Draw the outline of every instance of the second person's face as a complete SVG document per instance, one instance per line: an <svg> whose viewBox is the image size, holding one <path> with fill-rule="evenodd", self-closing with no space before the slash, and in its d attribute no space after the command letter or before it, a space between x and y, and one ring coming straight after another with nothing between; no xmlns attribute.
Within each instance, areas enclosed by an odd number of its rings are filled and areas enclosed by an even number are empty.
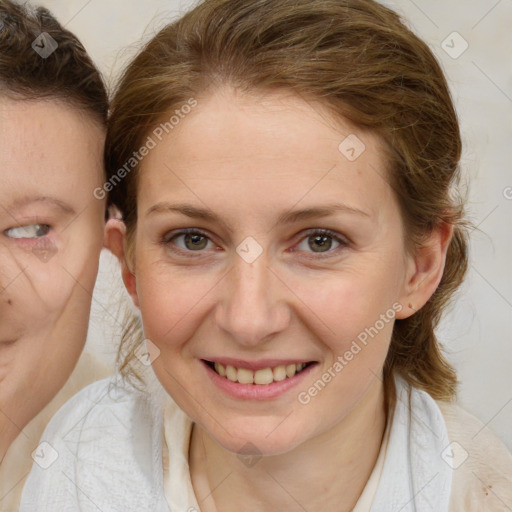
<svg viewBox="0 0 512 512"><path fill-rule="evenodd" d="M5 425L20 429L45 406L65 383L76 363L85 342L91 301L103 236L105 203L93 197L93 190L104 182L102 156L105 130L88 115L54 100L42 101L18 101L2 98L0 102L0 153L2 157L0 173L0 408L7 419Z"/></svg>

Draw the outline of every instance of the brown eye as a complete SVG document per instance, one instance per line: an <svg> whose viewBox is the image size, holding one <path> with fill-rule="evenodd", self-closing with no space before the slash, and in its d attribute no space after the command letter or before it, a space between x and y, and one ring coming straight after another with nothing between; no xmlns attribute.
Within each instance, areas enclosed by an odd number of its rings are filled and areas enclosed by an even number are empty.
<svg viewBox="0 0 512 512"><path fill-rule="evenodd" d="M163 244L173 249L172 245L176 247L182 252L200 252L206 249L212 249L214 245L210 238L200 231L191 230L189 231L171 232L164 236L162 240Z"/></svg>
<svg viewBox="0 0 512 512"><path fill-rule="evenodd" d="M296 250L311 254L312 253L328 255L338 253L337 249L343 248L349 245L349 242L342 236L330 230L324 229L313 229L306 233L306 235L299 243Z"/></svg>
<svg viewBox="0 0 512 512"><path fill-rule="evenodd" d="M184 237L184 242L187 249L192 250L201 250L206 248L208 242L208 238L202 235L198 234L185 234Z"/></svg>
<svg viewBox="0 0 512 512"><path fill-rule="evenodd" d="M321 234L323 235L316 235L308 237L308 245L313 252L326 252L331 249L333 240L330 236Z"/></svg>

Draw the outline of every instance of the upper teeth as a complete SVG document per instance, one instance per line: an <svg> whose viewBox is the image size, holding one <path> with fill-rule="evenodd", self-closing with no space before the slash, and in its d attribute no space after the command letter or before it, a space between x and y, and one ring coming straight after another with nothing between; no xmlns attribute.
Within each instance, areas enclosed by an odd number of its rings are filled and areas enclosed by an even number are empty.
<svg viewBox="0 0 512 512"><path fill-rule="evenodd" d="M216 362L214 365L216 371L220 376L224 377L233 382L238 382L242 384L249 384L266 385L276 381L281 381L287 378L293 377L297 373L304 369L306 363L301 363L285 365L281 365L274 368L266 368L255 371L243 368L238 368L228 365L225 367L220 363Z"/></svg>

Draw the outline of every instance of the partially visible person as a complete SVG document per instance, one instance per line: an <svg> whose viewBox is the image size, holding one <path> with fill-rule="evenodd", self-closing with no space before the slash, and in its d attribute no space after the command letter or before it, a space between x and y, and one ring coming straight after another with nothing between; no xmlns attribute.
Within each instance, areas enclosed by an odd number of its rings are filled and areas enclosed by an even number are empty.
<svg viewBox="0 0 512 512"><path fill-rule="evenodd" d="M105 152L112 202L123 216L108 223L105 242L120 259L125 286L140 314L127 328L121 347L122 376L92 384L67 403L52 420L42 438L60 451L59 460L46 471L34 465L23 493L21 512L121 510L125 512L337 511L342 512L500 512L512 507L512 457L492 432L453 403L458 379L436 335L436 326L467 268L467 231L463 199L457 196L461 142L457 117L443 72L428 46L404 26L395 12L372 0L206 0L161 30L128 66L113 99ZM167 397L148 386L132 386L139 367L149 362Z"/></svg>
<svg viewBox="0 0 512 512"><path fill-rule="evenodd" d="M77 38L61 26L48 10L0 0L0 377L0 510L18 510L22 487L33 461L47 464L45 449L35 450L48 420L61 404L85 385L108 374L108 370L90 356L85 357L77 364L86 340L93 288L95 283L103 240L105 201L96 199L91 191L104 181L103 151L108 107L108 98L102 78Z"/></svg>

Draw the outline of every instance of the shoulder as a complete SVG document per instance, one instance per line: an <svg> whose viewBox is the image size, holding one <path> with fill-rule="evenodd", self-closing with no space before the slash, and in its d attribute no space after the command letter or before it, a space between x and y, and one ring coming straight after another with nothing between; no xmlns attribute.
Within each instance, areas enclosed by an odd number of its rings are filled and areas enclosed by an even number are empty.
<svg viewBox="0 0 512 512"><path fill-rule="evenodd" d="M91 383L76 394L62 406L49 423L42 439L59 438L68 440L80 438L90 429L96 429L104 424L109 425L111 429L116 430L124 428L123 419L131 415L134 408L143 408L150 412L152 404L145 394L123 382L119 377L115 376ZM119 421L113 422L113 418L118 418Z"/></svg>
<svg viewBox="0 0 512 512"><path fill-rule="evenodd" d="M454 403L437 401L446 423L450 446L444 453L445 460L453 467L453 479L450 512L474 512L484 510L491 512L512 508L512 455L496 435L479 420Z"/></svg>
<svg viewBox="0 0 512 512"><path fill-rule="evenodd" d="M161 488L162 470L162 416L160 408L147 394L126 384L117 376L90 384L76 395L62 407L49 424L34 455L34 464L23 493L21 511L36 510L98 510L93 507L115 503L117 508L128 511L145 509L149 506L160 511L157 489ZM90 500L90 496L95 496L94 504ZM105 510L112 510L110 504Z"/></svg>
<svg viewBox="0 0 512 512"><path fill-rule="evenodd" d="M30 421L10 447L0 466L0 495L5 497L1 500L3 508L17 510L19 506L23 486L32 464L31 454L38 446L39 440L53 415L73 396L83 388L96 380L104 378L111 374L112 370L103 364L92 355L84 352L81 356L73 372L67 382L52 400L37 416Z"/></svg>

